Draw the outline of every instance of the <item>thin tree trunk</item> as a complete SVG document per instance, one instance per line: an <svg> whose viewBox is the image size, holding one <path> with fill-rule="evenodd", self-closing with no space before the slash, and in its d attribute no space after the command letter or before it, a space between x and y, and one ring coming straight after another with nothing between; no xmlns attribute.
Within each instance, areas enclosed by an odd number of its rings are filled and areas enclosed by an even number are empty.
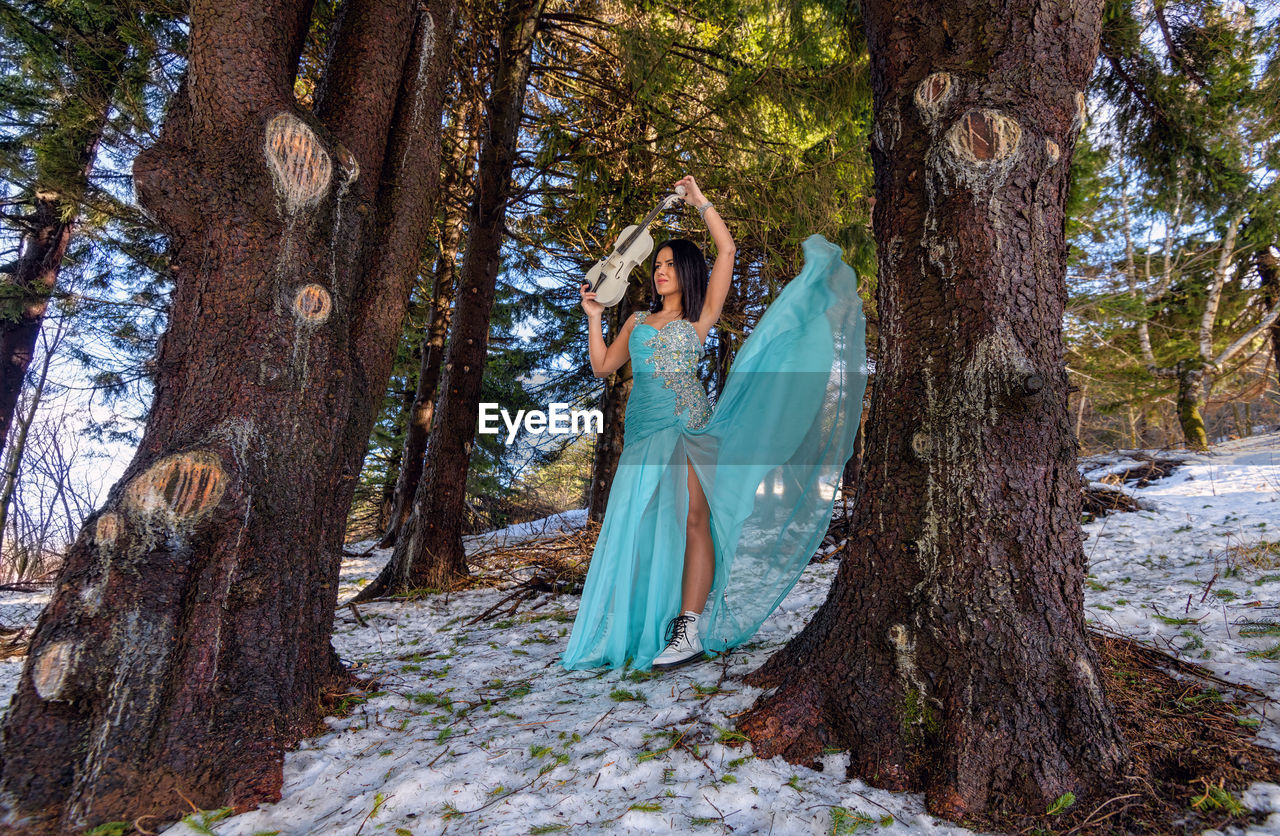
<svg viewBox="0 0 1280 836"><path fill-rule="evenodd" d="M1223 286L1234 254L1236 238L1244 213L1238 213L1230 219L1221 247L1200 325L1197 356L1179 362L1175 368L1154 370L1161 377L1175 377L1178 381L1177 406L1179 422L1185 443L1190 449L1207 450L1208 442L1203 413L1215 378L1230 359L1249 346L1265 332L1270 332L1280 320L1280 300L1271 301L1269 309L1258 323L1222 350L1216 357L1212 355L1215 321ZM1269 298L1264 285L1263 298Z"/></svg>
<svg viewBox="0 0 1280 836"><path fill-rule="evenodd" d="M1258 250L1255 256L1255 262L1261 281L1261 287L1267 307L1273 309L1280 301L1280 258L1277 254L1277 248L1273 245ZM1269 330L1273 356L1278 380L1280 380L1280 322L1272 324Z"/></svg>
<svg viewBox="0 0 1280 836"><path fill-rule="evenodd" d="M851 774L892 790L924 790L929 811L952 820L984 812L995 801L1040 810L1067 791L1096 800L1125 763L1126 749L1104 694L1098 660L1085 632L1079 486L1061 330L1065 298L1065 207L1069 169L1101 26L1102 3L919 3L906 15L896 4L875 0L864 5L875 112L872 146L877 200L879 351L853 537L828 599L801 634L748 679L753 685L778 689L758 702L741 722L758 756L812 762L829 746L849 749Z"/></svg>
<svg viewBox="0 0 1280 836"><path fill-rule="evenodd" d="M56 291L61 266L71 241L105 126L127 47L115 38L113 30L99 40L102 46L92 52L94 65L78 68L80 76L67 95L67 103L50 119L57 136L50 144L54 150L39 155L29 231L23 237L12 282L24 294L16 308L0 315L0 451L6 442L15 409L52 294ZM89 119L77 118L76 110L90 114Z"/></svg>
<svg viewBox="0 0 1280 836"><path fill-rule="evenodd" d="M1080 395L1080 399L1077 411L1074 433L1076 437L1078 446L1082 435L1084 415L1087 401L1087 384L1081 386Z"/></svg>
<svg viewBox="0 0 1280 836"><path fill-rule="evenodd" d="M629 360L624 366L607 376L601 406L603 417L602 431L596 435L588 505L588 518L601 523L605 517L611 485L621 456L625 422L626 407L632 386L632 366ZM616 328L610 331L617 334Z"/></svg>
<svg viewBox="0 0 1280 836"><path fill-rule="evenodd" d="M399 462L399 473L390 500L390 510L384 535L377 548L389 548L397 542L400 531L411 514L413 498L426 467L425 456L434 415L435 402L440 376L441 361L452 311L453 283L459 238L446 232L441 244L445 249L440 255L434 270L432 299L428 332L422 346L415 394L407 406L408 418L405 439Z"/></svg>
<svg viewBox="0 0 1280 836"><path fill-rule="evenodd" d="M53 340L45 339L45 348L38 376L31 391L29 408L13 428L14 437L6 448L3 487L0 491L0 534L4 531L26 448L28 433L36 415L45 390L52 358L62 332L59 328L59 336ZM68 510L68 520L72 519ZM12 545L17 546L16 538ZM21 580L21 572L17 579Z"/></svg>
<svg viewBox="0 0 1280 836"><path fill-rule="evenodd" d="M596 435L588 500L588 518L601 523L606 515L609 494L623 448L626 409L633 383L633 366L629 361L605 379L605 386L601 401L603 420L602 431ZM628 286L623 302L605 313L609 334L617 335L633 311L647 309L648 293L645 285L632 282Z"/></svg>
<svg viewBox="0 0 1280 836"><path fill-rule="evenodd" d="M394 504L396 480L391 478L392 473L398 474L401 469L403 453L402 448L393 452L387 464L384 478L379 488L379 498L373 527L374 531L385 532L389 529L394 509ZM412 394L407 394L403 397L406 402L404 408L406 414L412 407ZM380 542L376 548L383 548Z"/></svg>
<svg viewBox="0 0 1280 836"><path fill-rule="evenodd" d="M1179 366L1177 372L1178 387L1177 398L1178 417L1184 441L1189 449L1205 451L1208 446L1206 430L1202 415L1202 410L1204 401L1205 377L1204 369L1196 362L1188 362Z"/></svg>
<svg viewBox="0 0 1280 836"><path fill-rule="evenodd" d="M626 410L633 384L634 367L629 361L606 378L600 405L604 423L595 440L591 477L589 482L587 511L589 519L601 523L605 518L612 484L623 449ZM625 106L631 116L630 132L645 139L642 143L629 144L622 165L623 170L640 172L649 183L655 177L654 130L647 120L635 114L634 103L628 102ZM604 313L608 334L617 336L633 311L647 309L654 292L647 280L629 282L623 302ZM646 271L646 265L640 268L642 273ZM635 195L630 188L627 193Z"/></svg>
<svg viewBox="0 0 1280 836"><path fill-rule="evenodd" d="M1122 160L1120 164L1121 180L1121 215L1125 246L1126 280L1130 296L1136 300L1147 301L1139 289L1136 271L1135 250L1132 232L1132 223L1127 168ZM1144 363L1153 368L1156 363L1151 343L1147 310L1143 310L1138 317L1137 328L1140 350Z"/></svg>
<svg viewBox="0 0 1280 836"><path fill-rule="evenodd" d="M854 495L862 472L862 463L865 452L865 432L869 411L866 406L869 399L864 396L864 403L854 441L853 451L842 472L841 483L843 496L848 498ZM874 385L874 380L869 380L868 388Z"/></svg>
<svg viewBox="0 0 1280 836"><path fill-rule="evenodd" d="M107 821L178 818L189 807L246 809L280 797L283 751L316 727L322 690L344 674L329 643L347 508L389 372L413 276L428 230L439 164L439 127L455 1L351 0L340 13L314 116L297 108L292 87L311 12L309 0L193 0L187 77L166 113L160 140L133 165L138 195L169 235L174 288L169 328L158 353L154 404L136 456L70 551L40 625L4 726L3 790L26 833L79 831Z"/></svg>
<svg viewBox="0 0 1280 836"><path fill-rule="evenodd" d="M448 349L443 390L439 405L439 421L430 434L427 457L431 464L415 495L411 516L400 533L393 556L378 577L354 599L365 600L390 592L421 588L441 589L468 572L461 537L466 521L465 493L470 456L477 425L478 405L487 351L491 308L494 299L519 130L537 23L544 0L509 0L504 8L497 64L478 168L478 175Z"/></svg>
<svg viewBox="0 0 1280 836"><path fill-rule="evenodd" d="M1234 255L1236 237L1244 215L1242 211L1231 217L1222 243L1218 261L1214 269L1199 332L1199 350L1201 360L1208 364L1213 361L1213 345L1214 327L1223 289Z"/></svg>
<svg viewBox="0 0 1280 836"><path fill-rule="evenodd" d="M415 395L409 407L409 417L389 524L377 548L389 548L397 542L399 533L411 515L413 500L426 466L425 456L433 418L442 362L453 309L457 260L465 219L464 202L447 201L439 252L434 272L430 321L424 342ZM456 190L470 191L468 186L474 174L478 143L473 127L466 118L459 118L454 143L455 153L442 179L441 193L448 196Z"/></svg>
<svg viewBox="0 0 1280 836"><path fill-rule="evenodd" d="M1175 189L1175 201L1165 233L1164 244L1162 250L1162 271L1155 288L1144 296L1144 300L1147 305L1153 305L1161 299L1172 283L1176 264L1173 250L1179 234L1184 207L1183 198L1183 175L1180 169ZM1152 349L1149 326L1149 315L1144 312L1138 326L1140 349L1149 371L1156 375L1156 359ZM1132 273L1132 246L1127 196L1127 192L1122 206L1125 216L1127 259ZM1150 278L1150 251L1145 256L1145 274Z"/></svg>

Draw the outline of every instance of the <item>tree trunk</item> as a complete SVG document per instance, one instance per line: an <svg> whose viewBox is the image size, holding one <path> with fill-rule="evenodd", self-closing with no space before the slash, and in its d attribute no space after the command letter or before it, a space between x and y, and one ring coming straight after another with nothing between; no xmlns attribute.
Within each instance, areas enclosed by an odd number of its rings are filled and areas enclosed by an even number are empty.
<svg viewBox="0 0 1280 836"><path fill-rule="evenodd" d="M391 478L392 473L398 474L401 468L403 455L403 448L393 451L388 461L383 479L377 489L378 495L378 502L372 530L378 532L388 532L393 514L396 480ZM405 414L410 411L412 404L412 393L407 393L403 396ZM377 548L384 548L379 541Z"/></svg>
<svg viewBox="0 0 1280 836"><path fill-rule="evenodd" d="M602 401L603 426L595 441L588 505L588 515L591 520L601 522L605 517L612 482L621 456L625 424L626 406L632 386L632 366L629 360L624 366L607 376ZM618 333L616 328L611 332Z"/></svg>
<svg viewBox="0 0 1280 836"><path fill-rule="evenodd" d="M876 119L871 141L876 187L875 231L879 254L879 346L854 535L828 599L803 632L748 680L778 691L758 701L741 723L759 756L809 762L833 745L850 750L850 771L879 787L924 791L929 811L952 820L981 813L996 801L1042 810L1065 792L1095 798L1122 768L1127 752L1101 686L1098 659L1084 632L1083 587L1086 564L1079 527L1080 494L1061 331L1065 293L1065 206L1068 172L1099 36L1102 3L926 3L905 14L895 4L875 0L864 5Z"/></svg>
<svg viewBox="0 0 1280 836"><path fill-rule="evenodd" d="M1210 363L1214 361L1213 350L1213 342L1216 317L1226 280L1235 256L1235 241L1245 213L1240 210L1230 218L1220 249L1219 258L1214 268L1199 331L1199 342L1200 356L1203 362Z"/></svg>
<svg viewBox="0 0 1280 836"><path fill-rule="evenodd" d="M842 494L846 497L851 497L855 495L861 474L865 442L865 432L869 411L866 407L867 401L864 395L864 402L860 417L859 424L855 437L852 454L842 470L841 485ZM874 385L874 380L868 380L868 389Z"/></svg>
<svg viewBox="0 0 1280 836"><path fill-rule="evenodd" d="M633 383L633 367L629 361L620 368L606 377L600 407L603 418L602 430L595 438L591 476L588 486L587 518L601 523L606 515L612 484L623 449L626 409ZM621 213L624 220L634 210L639 211L637 203L651 204L652 190L642 188L642 183L654 184L656 159L654 130L643 114L638 112L634 101L626 101L619 106L627 118L619 120L634 139L628 142L619 169L614 174L614 185L622 191ZM615 338L634 311L647 310L653 294L648 279L634 280L634 273L622 302L604 313L608 334ZM646 273L646 265L641 265L639 273ZM584 264L584 275L589 266Z"/></svg>
<svg viewBox="0 0 1280 836"><path fill-rule="evenodd" d="M73 50L73 55L91 54L91 65L73 68L79 76L61 106L50 119L54 139L37 152L37 171L29 230L22 237L21 248L12 282L23 296L0 316L0 450L4 449L15 409L52 294L56 290L62 261L69 247L109 112L127 50L112 25L105 33L89 35L99 43L95 50Z"/></svg>
<svg viewBox="0 0 1280 836"><path fill-rule="evenodd" d="M426 458L431 464L415 494L411 516L399 534L394 554L379 576L356 597L357 601L416 588L440 589L467 573L461 533L466 523L465 494L470 455L477 427L479 399L487 351L490 313L495 294L505 222L526 85L532 62L532 47L543 0L508 0L505 6L492 94L484 128L475 193L446 360L444 385L438 409L440 421L431 431Z"/></svg>
<svg viewBox="0 0 1280 836"><path fill-rule="evenodd" d="M633 383L632 378L633 368L630 361L605 378L605 386L601 401L603 420L602 431L596 436L593 454L591 479L588 485L588 518L601 523L605 516L612 483L621 456L625 431L626 408ZM645 283L633 282L629 283L623 302L605 313L609 326L609 335L617 335L633 311L648 308L648 293Z"/></svg>
<svg viewBox="0 0 1280 836"><path fill-rule="evenodd" d="M1184 440L1188 448L1201 451L1207 450L1208 444L1206 430L1202 415L1205 399L1205 370L1196 363L1180 363L1177 373L1178 386L1177 403L1179 421Z"/></svg>
<svg viewBox="0 0 1280 836"><path fill-rule="evenodd" d="M1272 245L1258 250L1255 255L1255 263L1260 276L1262 292L1268 309L1274 308L1280 301L1280 257L1276 253L1276 246ZM1270 326L1269 333L1278 381L1280 379L1280 320Z"/></svg>
<svg viewBox="0 0 1280 836"><path fill-rule="evenodd" d="M1213 357L1214 325L1223 287L1235 253L1235 240L1245 213L1239 211L1230 218L1220 249L1201 321L1197 356L1180 361L1174 369L1154 370L1158 376L1176 377L1178 381L1178 416L1185 443L1191 450L1207 450L1208 440L1202 413L1214 381L1229 360L1251 345L1265 332L1272 332L1280 317L1280 304L1267 287L1267 276L1262 276L1263 297L1269 301L1269 308L1259 322L1222 350L1217 356Z"/></svg>
<svg viewBox="0 0 1280 836"><path fill-rule="evenodd" d="M133 170L140 199L169 235L175 285L168 329L158 354L155 399L136 457L72 547L40 624L4 727L3 789L23 832L66 832L141 816L175 819L188 807L247 809L280 796L283 750L316 727L322 690L342 673L329 643L347 507L389 373L413 275L428 230L439 164L439 124L456 0L354 0L343 6L314 116L296 107L292 85L311 13L309 0L195 0L191 3L188 75L167 112L158 144L137 157Z"/></svg>
<svg viewBox="0 0 1280 836"><path fill-rule="evenodd" d="M7 524L12 501L17 485L23 458L26 451L28 434L36 416L45 391L52 359L64 331L59 327L58 335L51 339L45 336L42 359L39 372L30 391L30 402L25 414L19 417L12 430L14 437L5 450L3 480L3 486L0 490L0 545L3 545L3 533ZM25 573L25 564L18 564L14 580L22 580ZM16 534L11 543L12 551L19 549L21 545ZM74 525L74 520L68 511L68 525Z"/></svg>
<svg viewBox="0 0 1280 836"><path fill-rule="evenodd" d="M426 449L433 420L441 367L453 308L457 259L465 216L458 203L448 201L440 242L440 253L435 266L429 328L424 341L415 395L409 408L409 417L389 523L378 548L389 548L397 542L400 531L409 518L414 498L424 470ZM459 118L454 147L456 152L442 180L441 193L448 196L456 189L470 191L466 187L474 173L474 159L477 146L474 135L467 139L470 128L465 119Z"/></svg>

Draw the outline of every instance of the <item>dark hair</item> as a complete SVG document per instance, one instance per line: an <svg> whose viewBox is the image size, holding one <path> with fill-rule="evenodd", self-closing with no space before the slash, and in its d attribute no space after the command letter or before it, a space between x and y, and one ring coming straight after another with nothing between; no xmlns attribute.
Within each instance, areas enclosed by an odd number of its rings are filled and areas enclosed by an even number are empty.
<svg viewBox="0 0 1280 836"><path fill-rule="evenodd" d="M707 290L709 269L703 253L695 243L687 239L672 238L655 247L650 276L651 303L649 309L652 314L662 310L662 296L657 292L655 280L658 252L670 247L677 277L680 285L684 318L694 322L700 317Z"/></svg>

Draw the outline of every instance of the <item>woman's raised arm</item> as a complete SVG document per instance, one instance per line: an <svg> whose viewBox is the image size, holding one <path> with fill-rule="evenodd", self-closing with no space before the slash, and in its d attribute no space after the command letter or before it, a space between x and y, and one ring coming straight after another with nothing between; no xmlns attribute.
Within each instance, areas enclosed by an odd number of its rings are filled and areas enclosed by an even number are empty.
<svg viewBox="0 0 1280 836"><path fill-rule="evenodd" d="M699 210L712 236L716 249L716 258L711 268L706 295L701 313L695 325L700 339L704 340L711 329L718 322L729 291L736 251L736 245L723 220L714 206L709 204L692 176L685 176L677 185L686 186L685 201Z"/></svg>

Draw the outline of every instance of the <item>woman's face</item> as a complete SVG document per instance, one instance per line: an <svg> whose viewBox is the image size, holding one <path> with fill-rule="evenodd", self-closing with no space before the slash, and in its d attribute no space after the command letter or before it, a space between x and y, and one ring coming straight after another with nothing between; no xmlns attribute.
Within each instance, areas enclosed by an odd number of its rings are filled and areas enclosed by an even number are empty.
<svg viewBox="0 0 1280 836"><path fill-rule="evenodd" d="M663 297L673 293L680 294L680 287L674 261L674 255L671 247L663 247L658 252L655 258L655 265L654 280L657 293Z"/></svg>

